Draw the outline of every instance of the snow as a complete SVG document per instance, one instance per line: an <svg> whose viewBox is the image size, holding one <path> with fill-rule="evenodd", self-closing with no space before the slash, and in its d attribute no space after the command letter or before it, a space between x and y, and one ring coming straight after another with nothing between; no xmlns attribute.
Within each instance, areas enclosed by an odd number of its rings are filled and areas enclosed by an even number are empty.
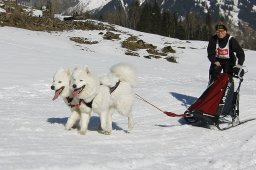
<svg viewBox="0 0 256 170"><path fill-rule="evenodd" d="M67 11L71 12L72 11L76 11L78 10L80 12L93 11L99 9L100 9L111 1L112 0L79 0L79 3L74 7L69 8Z"/></svg>
<svg viewBox="0 0 256 170"><path fill-rule="evenodd" d="M35 9L31 9L30 7L26 9L23 9L27 12L30 12L30 14L32 10L32 16L37 17L42 17L43 15L43 14L42 10Z"/></svg>
<svg viewBox="0 0 256 170"><path fill-rule="evenodd" d="M168 62L163 59L146 59L142 57L124 56L125 49L121 48L120 41L114 41L104 40L97 30L91 31L45 32L38 32L8 27L0 27L0 66L1 70L0 75L1 79L0 90L0 122L0 169L7 170L115 170L123 169L128 170L164 170L168 169L197 170L211 169L216 170L232 170L236 169L247 170L252 170L256 168L256 120L225 131L212 130L183 124L183 119L168 117L150 105L136 98L133 111L135 126L131 132L127 134L127 119L114 113L113 122L114 129L111 135L103 135L96 131L99 121L98 115L93 114L90 122L89 129L86 135L80 135L76 129L69 131L64 130L64 126L70 114L69 110L61 99L52 102L53 92L50 88L53 75L59 67L71 67L89 65L99 75L106 73L112 65L122 61L132 64L138 70L139 82L135 89L136 93L163 110L183 113L196 98L200 96L207 86L209 61L206 56L207 42L197 41L184 41L135 31L120 27L115 27L121 31L121 39L127 38L129 34L135 35L147 42L162 48L167 45L171 45L176 50L177 64ZM246 56L245 64L248 70L241 88L240 105L240 119L256 118L256 85L255 51L245 50ZM68 39L73 36L78 36L98 41L98 44L90 45L76 44ZM142 49L140 55L146 54Z"/></svg>
<svg viewBox="0 0 256 170"><path fill-rule="evenodd" d="M42 17L43 15L43 14L42 10L33 9L33 16L38 17Z"/></svg>
<svg viewBox="0 0 256 170"><path fill-rule="evenodd" d="M82 3L86 5L86 7L89 11L102 7L111 1L112 0L99 0L101 1L95 0L97 1L93 0L80 0L80 3Z"/></svg>
<svg viewBox="0 0 256 170"><path fill-rule="evenodd" d="M6 10L2 8L0 8L0 13L6 13Z"/></svg>
<svg viewBox="0 0 256 170"><path fill-rule="evenodd" d="M253 5L252 10L255 14L256 12L256 5Z"/></svg>

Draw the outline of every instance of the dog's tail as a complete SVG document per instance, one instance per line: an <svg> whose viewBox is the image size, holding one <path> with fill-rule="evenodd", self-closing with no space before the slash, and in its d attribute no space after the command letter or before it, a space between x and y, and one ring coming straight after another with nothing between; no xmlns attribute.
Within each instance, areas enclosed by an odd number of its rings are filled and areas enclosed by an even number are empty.
<svg viewBox="0 0 256 170"><path fill-rule="evenodd" d="M124 63L118 63L120 64L113 65L110 70L112 74L113 74L119 78L121 80L119 81L124 81L129 83L134 87L136 85L137 79L136 71L135 71L134 67L128 64Z"/></svg>

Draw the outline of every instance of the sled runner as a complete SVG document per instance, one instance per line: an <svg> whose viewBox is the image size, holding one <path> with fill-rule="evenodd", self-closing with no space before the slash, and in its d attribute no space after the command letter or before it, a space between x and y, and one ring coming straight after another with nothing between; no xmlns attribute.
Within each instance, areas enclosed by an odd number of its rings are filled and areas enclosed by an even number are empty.
<svg viewBox="0 0 256 170"><path fill-rule="evenodd" d="M185 111L184 116L185 120L189 123L195 126L204 126L208 127L214 124L218 129L223 130L235 126L239 124L239 95L241 84L243 81L244 70L241 68L235 68L233 71L233 76L226 73L221 73L216 79L213 83L211 83L201 96ZM236 89L234 83L234 78L238 79L238 85Z"/></svg>

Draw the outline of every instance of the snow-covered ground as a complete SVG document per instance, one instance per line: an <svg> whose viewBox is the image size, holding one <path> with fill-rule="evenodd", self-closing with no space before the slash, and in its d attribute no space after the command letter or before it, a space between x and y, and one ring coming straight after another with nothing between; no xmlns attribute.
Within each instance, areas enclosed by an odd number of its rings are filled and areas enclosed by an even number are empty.
<svg viewBox="0 0 256 170"><path fill-rule="evenodd" d="M75 11L79 12L83 12L92 11L99 9L100 9L111 1L112 0L79 0L79 3L73 7L71 7L66 11L71 12Z"/></svg>
<svg viewBox="0 0 256 170"><path fill-rule="evenodd" d="M98 31L73 31L58 33L37 32L8 27L0 27L0 100L0 170L7 170L103 170L203 170L207 169L226 170L251 170L256 169L256 121L251 121L247 123L225 131L213 130L186 125L182 119L168 117L150 105L138 99L135 100L134 109L134 116L135 126L131 133L127 133L127 120L116 113L113 118L113 125L114 129L111 135L104 135L97 132L99 117L93 113L90 123L89 130L86 135L80 135L76 129L69 131L64 130L64 126L70 114L69 109L62 100L52 101L53 93L50 89L53 74L60 67L71 67L87 65L92 67L97 74L101 75L109 71L110 66L122 61L132 64L137 70L139 78L136 93L163 110L183 113L186 109L206 88L208 80L208 70L209 64L206 54L207 42L195 41L182 41L150 34L142 33L118 27L124 33L119 37L123 39L128 37L128 33L135 35L147 42L156 45L160 48L170 44L176 51L177 64L168 62L163 59L146 59L142 57L128 56L124 55L125 49L121 48L120 41L104 40ZM256 52L246 50L246 60L245 64L249 70L241 87L240 112L240 119L256 118L256 77L255 58ZM81 36L100 43L92 45L79 45L69 40L69 37ZM141 56L146 51L140 51Z"/></svg>
<svg viewBox="0 0 256 170"><path fill-rule="evenodd" d="M0 13L5 13L7 11L5 9L1 8L0 9Z"/></svg>

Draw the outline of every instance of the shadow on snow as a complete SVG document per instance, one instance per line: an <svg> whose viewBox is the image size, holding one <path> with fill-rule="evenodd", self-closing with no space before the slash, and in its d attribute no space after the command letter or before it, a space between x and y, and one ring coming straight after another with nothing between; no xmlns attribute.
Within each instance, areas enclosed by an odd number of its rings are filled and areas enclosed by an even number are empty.
<svg viewBox="0 0 256 170"><path fill-rule="evenodd" d="M181 101L181 105L186 107L187 108L197 100L197 98L195 97L182 94L174 92L171 92L169 93L179 101ZM183 117L179 119L178 122L182 125L187 124L187 122ZM160 124L156 125L156 126L163 127L170 127L181 126L179 125L158 125ZM183 114L181 113L175 113L178 114ZM184 111L185 113L185 110Z"/></svg>
<svg viewBox="0 0 256 170"><path fill-rule="evenodd" d="M88 130L95 131L99 130L98 129L99 124L100 126L100 118L96 116L92 116L90 119L88 127ZM66 123L68 119L68 117L63 117L65 118L48 118L47 121L48 122L52 124L57 123L55 124L60 124L64 126L65 126ZM121 128L121 127L116 124L118 123L113 122L112 124L113 130L121 130L126 132L127 131Z"/></svg>

